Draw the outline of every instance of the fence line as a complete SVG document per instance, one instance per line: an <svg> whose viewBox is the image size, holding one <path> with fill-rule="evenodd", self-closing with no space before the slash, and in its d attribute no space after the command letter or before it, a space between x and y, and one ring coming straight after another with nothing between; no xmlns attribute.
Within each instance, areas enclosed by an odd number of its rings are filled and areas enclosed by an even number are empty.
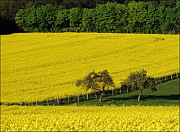
<svg viewBox="0 0 180 132"><path fill-rule="evenodd" d="M57 97L57 101L58 105L60 105L59 98L60 97Z"/></svg>
<svg viewBox="0 0 180 132"><path fill-rule="evenodd" d="M47 104L49 107L49 97L47 100Z"/></svg>
<svg viewBox="0 0 180 132"><path fill-rule="evenodd" d="M38 104L38 100L36 100L36 107Z"/></svg>
<svg viewBox="0 0 180 132"><path fill-rule="evenodd" d="M84 95L78 95L76 96L78 97L72 97L74 96L71 97L72 99L73 100L73 98L76 98L74 104L76 107L77 105L76 101L77 102L80 102L80 97L81 96L83 97L81 100L83 100L83 99L84 98L84 100L88 100L91 98L91 99L98 98L97 92L94 93L88 94L88 93ZM106 97L108 94L108 90L110 94L111 95L118 95L124 93L128 93L130 89L128 88L124 88L120 87L120 88L109 90L108 89ZM179 73L175 73L177 74L173 74L168 76L157 78L159 81L158 80L157 84L160 84L167 81L179 78ZM70 103L70 98L69 96L66 98L60 100L65 100L66 101L69 103ZM20 101L20 106L23 106L23 103L26 107L27 106L27 102L25 99L25 103L21 102ZM60 101L59 97L57 97L57 105L60 105ZM50 103L49 98L47 98L47 104L49 107ZM36 98L36 106L38 106L38 101ZM53 102L53 106L55 106L54 101ZM122 89L124 89L124 92L122 92ZM33 107L33 103L32 101L32 105ZM111 94L110 92L111 90ZM72 104L73 102L72 100Z"/></svg>

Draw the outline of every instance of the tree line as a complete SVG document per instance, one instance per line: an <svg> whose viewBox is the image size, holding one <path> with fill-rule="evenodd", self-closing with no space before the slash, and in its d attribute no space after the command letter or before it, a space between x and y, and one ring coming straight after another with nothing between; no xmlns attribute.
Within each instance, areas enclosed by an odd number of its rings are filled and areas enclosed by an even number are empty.
<svg viewBox="0 0 180 132"><path fill-rule="evenodd" d="M127 5L109 2L105 4L98 4L95 9L81 8L76 7L69 9L65 9L60 5L57 10L52 4L48 4L37 8L33 6L33 7L26 9L21 9L16 15L15 19L18 26L22 28L26 32L90 32L107 33L105 32L112 33L154 33L163 34L174 33L174 34L179 32L180 24L180 2L177 0L174 4L170 3L168 7L162 6L159 7L148 2L137 2L133 1L127 4Z"/></svg>
<svg viewBox="0 0 180 132"><path fill-rule="evenodd" d="M136 0L136 2L131 0L78 0L74 1L70 0L5 0L7 1L1 0L1 18L0 16L1 23L0 30L4 32L8 31L7 26L8 28L13 27L15 31L24 32L63 32L67 31L74 32L106 32L129 33L178 33L180 26L180 19L179 17L180 5L178 0Z"/></svg>
<svg viewBox="0 0 180 132"><path fill-rule="evenodd" d="M77 80L75 85L78 87L82 87L86 92L90 89L94 90L93 91L93 92L97 92L101 93L100 95L99 102L102 102L102 100L105 95L105 94L109 87L115 87L115 84L112 78L107 70L104 70L100 72L94 72L96 71L91 72L82 79L79 79ZM147 76L147 72L143 69L143 70L130 73L130 74L121 84L121 88L129 89L132 91L138 90L139 92L138 101L140 101L141 96L144 89L150 88L152 92L153 91L157 91L156 87L155 89L155 84L157 84L158 80L149 76Z"/></svg>

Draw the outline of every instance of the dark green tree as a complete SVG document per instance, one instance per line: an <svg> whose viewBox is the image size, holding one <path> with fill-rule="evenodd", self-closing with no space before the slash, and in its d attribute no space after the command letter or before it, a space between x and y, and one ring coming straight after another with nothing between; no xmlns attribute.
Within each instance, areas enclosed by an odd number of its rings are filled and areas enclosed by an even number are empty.
<svg viewBox="0 0 180 132"><path fill-rule="evenodd" d="M57 12L56 14L56 18L55 23L56 31L63 31L64 28L65 30L66 32L68 27L69 29L70 24L69 14L69 10L65 9L64 9L61 7L60 7Z"/></svg>
<svg viewBox="0 0 180 132"><path fill-rule="evenodd" d="M128 18L127 6L126 6L122 4L117 4L115 8L115 15L116 13L115 18L116 16L115 21L116 32L121 33L125 33L126 32L126 28L128 24L127 16Z"/></svg>
<svg viewBox="0 0 180 132"><path fill-rule="evenodd" d="M143 33L145 32L145 28L147 15L148 11L148 3L146 2L139 2L138 4L137 15L136 30L136 32Z"/></svg>
<svg viewBox="0 0 180 132"><path fill-rule="evenodd" d="M154 2L138 2L132 1L126 5L108 2L106 2L110 0L102 0L104 1L96 0L94 5L97 5L95 9L79 8L78 7L67 10L63 4L65 1L47 0L48 1L35 0L31 0L24 2L20 0L16 1L11 2L3 2L1 5L2 10L1 13L1 19L5 20L3 23L7 20L14 19L14 15L18 8L21 8L17 14L15 19L18 26L22 29L27 32L60 32L64 31L87 32L108 32L131 33L178 33L180 30L180 5L178 0L172 0L165 6L158 6L151 4ZM71 2L80 7L87 7L83 4L85 3L93 4L89 0L82 1L80 0L76 1L72 1L66 0L69 2ZM112 0L112 2L116 2L116 0ZM101 2L103 4L97 4ZM138 0L136 1L142 1Z"/></svg>
<svg viewBox="0 0 180 132"><path fill-rule="evenodd" d="M144 2L133 2L135 1L131 2L128 5L128 29L130 33L143 33L145 29L146 19L147 15L148 3Z"/></svg>
<svg viewBox="0 0 180 132"><path fill-rule="evenodd" d="M28 28L28 32L41 32L41 30L39 28L38 19L37 18L36 9L34 8L29 9L31 10L26 19L26 25Z"/></svg>
<svg viewBox="0 0 180 132"><path fill-rule="evenodd" d="M152 78L147 76L147 72L145 70L141 70L143 71L132 72L124 82L122 82L122 86L125 86L127 88L131 88L131 90L138 90L139 92L138 101L140 101L141 96L144 89L149 88L153 91L157 91L156 87L155 89L156 79Z"/></svg>
<svg viewBox="0 0 180 132"><path fill-rule="evenodd" d="M55 12L56 10L54 6L50 4L48 4L46 5L36 9L37 22L38 26L38 30L41 32L53 32L54 28L55 16Z"/></svg>
<svg viewBox="0 0 180 132"><path fill-rule="evenodd" d="M71 27L70 31L72 31L79 32L80 30L80 26L82 19L82 10L79 8L74 8L70 9L69 17L70 23L70 29Z"/></svg>
<svg viewBox="0 0 180 132"><path fill-rule="evenodd" d="M158 28L163 35L165 32L165 27L164 29L165 25L165 15L166 17L165 12L165 8L166 7L162 6L158 8L157 17L157 21L158 27L157 30Z"/></svg>
<svg viewBox="0 0 180 132"><path fill-rule="evenodd" d="M151 33L151 34L155 33L159 33L162 31L158 31L160 27L159 28L160 24L159 26L160 22L157 20L159 19L158 16L158 9L155 5L151 4L150 6L149 4L149 7L147 11L147 14L145 28L145 33Z"/></svg>
<svg viewBox="0 0 180 132"><path fill-rule="evenodd" d="M173 23L176 27L176 33L178 33L179 35L180 29L180 14L179 16L180 12L180 1L178 0L176 2L175 12L173 13L175 13L174 16Z"/></svg>
<svg viewBox="0 0 180 132"><path fill-rule="evenodd" d="M128 20L127 32L134 33L136 32L136 23L139 21L137 19L139 18L135 15L137 15L138 3L134 1L132 3L131 1L128 5L128 16L127 20Z"/></svg>
<svg viewBox="0 0 180 132"><path fill-rule="evenodd" d="M164 26L166 34L167 33L178 33L177 29L178 30L180 26L180 15L177 13L180 13L180 8L179 3L180 3L178 0L176 3L176 0L171 0L170 3L171 3L167 8L166 6L165 12L166 16L165 17L165 26Z"/></svg>
<svg viewBox="0 0 180 132"><path fill-rule="evenodd" d="M86 32L93 32L95 28L95 24L94 21L95 23L94 19L95 15L95 10L93 9L85 9L87 8L83 9L82 21L81 26L81 31Z"/></svg>
<svg viewBox="0 0 180 132"><path fill-rule="evenodd" d="M115 8L117 4L118 3L112 3L108 2L107 4L98 4L96 8L95 7L96 15L96 27L99 33L100 32L114 32L115 30Z"/></svg>
<svg viewBox="0 0 180 132"><path fill-rule="evenodd" d="M33 25L35 23L34 20L35 19L34 16L32 16L33 15L34 15L35 8L33 6L32 8L26 9L20 9L18 13L16 15L16 19L15 17L16 23L16 24L26 32L30 32L31 30L31 25ZM31 16L33 17L34 18L31 18Z"/></svg>
<svg viewBox="0 0 180 132"><path fill-rule="evenodd" d="M78 87L81 86L85 91L89 91L87 90L91 89L95 91L100 91L98 92L102 91L101 96L100 94L99 102L102 102L103 97L105 96L105 92L109 87L110 86L114 87L115 85L113 81L111 76L110 76L108 71L106 70L101 71L103 72L97 72L99 73L94 72L94 71L90 73L81 80L77 80L76 82L76 86Z"/></svg>

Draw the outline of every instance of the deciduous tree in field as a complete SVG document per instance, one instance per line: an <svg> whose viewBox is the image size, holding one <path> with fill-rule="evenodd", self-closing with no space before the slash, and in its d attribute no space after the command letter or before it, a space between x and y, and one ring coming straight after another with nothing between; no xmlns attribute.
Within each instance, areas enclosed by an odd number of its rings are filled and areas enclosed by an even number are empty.
<svg viewBox="0 0 180 132"><path fill-rule="evenodd" d="M95 28L95 24L93 20L94 20L95 15L93 14L95 14L95 10L93 9L85 9L87 8L83 9L82 21L81 26L81 28L82 26L81 31L86 32L93 32Z"/></svg>
<svg viewBox="0 0 180 132"><path fill-rule="evenodd" d="M139 102L142 94L142 91L147 88L149 88L153 91L157 91L157 89L155 87L156 79L151 77L149 77L145 74L148 73L144 70L140 71L130 73L130 74L127 79L123 82L122 83L123 86L130 88L133 90L138 90L139 92L138 100Z"/></svg>
<svg viewBox="0 0 180 132"><path fill-rule="evenodd" d="M55 23L56 31L62 31L65 27L66 32L68 27L69 28L70 23L69 14L69 10L65 9L64 9L61 7L60 6L56 14L56 19Z"/></svg>
<svg viewBox="0 0 180 132"><path fill-rule="evenodd" d="M76 85L77 87L81 86L85 91L89 91L87 90L91 89L95 91L100 91L98 92L102 91L99 99L99 102L102 102L102 98L105 96L105 92L109 87L110 86L114 87L115 85L113 81L111 76L110 76L108 71L106 70L104 70L101 72L96 73L95 71L91 72L87 75L81 80L78 80L76 81Z"/></svg>
<svg viewBox="0 0 180 132"><path fill-rule="evenodd" d="M74 8L70 9L69 15L70 25L71 31L74 31L79 32L80 31L80 27L79 27L81 23L82 19L82 9L78 8Z"/></svg>

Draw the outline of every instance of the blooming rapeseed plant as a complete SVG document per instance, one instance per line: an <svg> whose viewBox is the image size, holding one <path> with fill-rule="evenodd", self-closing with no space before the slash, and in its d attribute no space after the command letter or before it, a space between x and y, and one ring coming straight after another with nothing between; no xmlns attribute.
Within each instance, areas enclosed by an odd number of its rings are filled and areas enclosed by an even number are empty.
<svg viewBox="0 0 180 132"><path fill-rule="evenodd" d="M179 106L135 106L120 107L116 106L104 106L100 107L96 106L82 106L78 107L72 106L1 106L1 131L179 131Z"/></svg>
<svg viewBox="0 0 180 132"><path fill-rule="evenodd" d="M76 96L80 94L84 94L84 91L75 86L75 81L84 76L93 70L97 71L108 70L116 85L119 86L123 79L125 79L130 73L144 68L151 77L160 77L179 72L179 35L137 34L123 34L101 33L102 34L94 33L17 33L15 34L1 36L1 87L1 101L4 103L18 103L27 100L27 102L35 102L36 99L40 101L46 100L47 98L54 99L58 97L63 98L71 95Z"/></svg>

